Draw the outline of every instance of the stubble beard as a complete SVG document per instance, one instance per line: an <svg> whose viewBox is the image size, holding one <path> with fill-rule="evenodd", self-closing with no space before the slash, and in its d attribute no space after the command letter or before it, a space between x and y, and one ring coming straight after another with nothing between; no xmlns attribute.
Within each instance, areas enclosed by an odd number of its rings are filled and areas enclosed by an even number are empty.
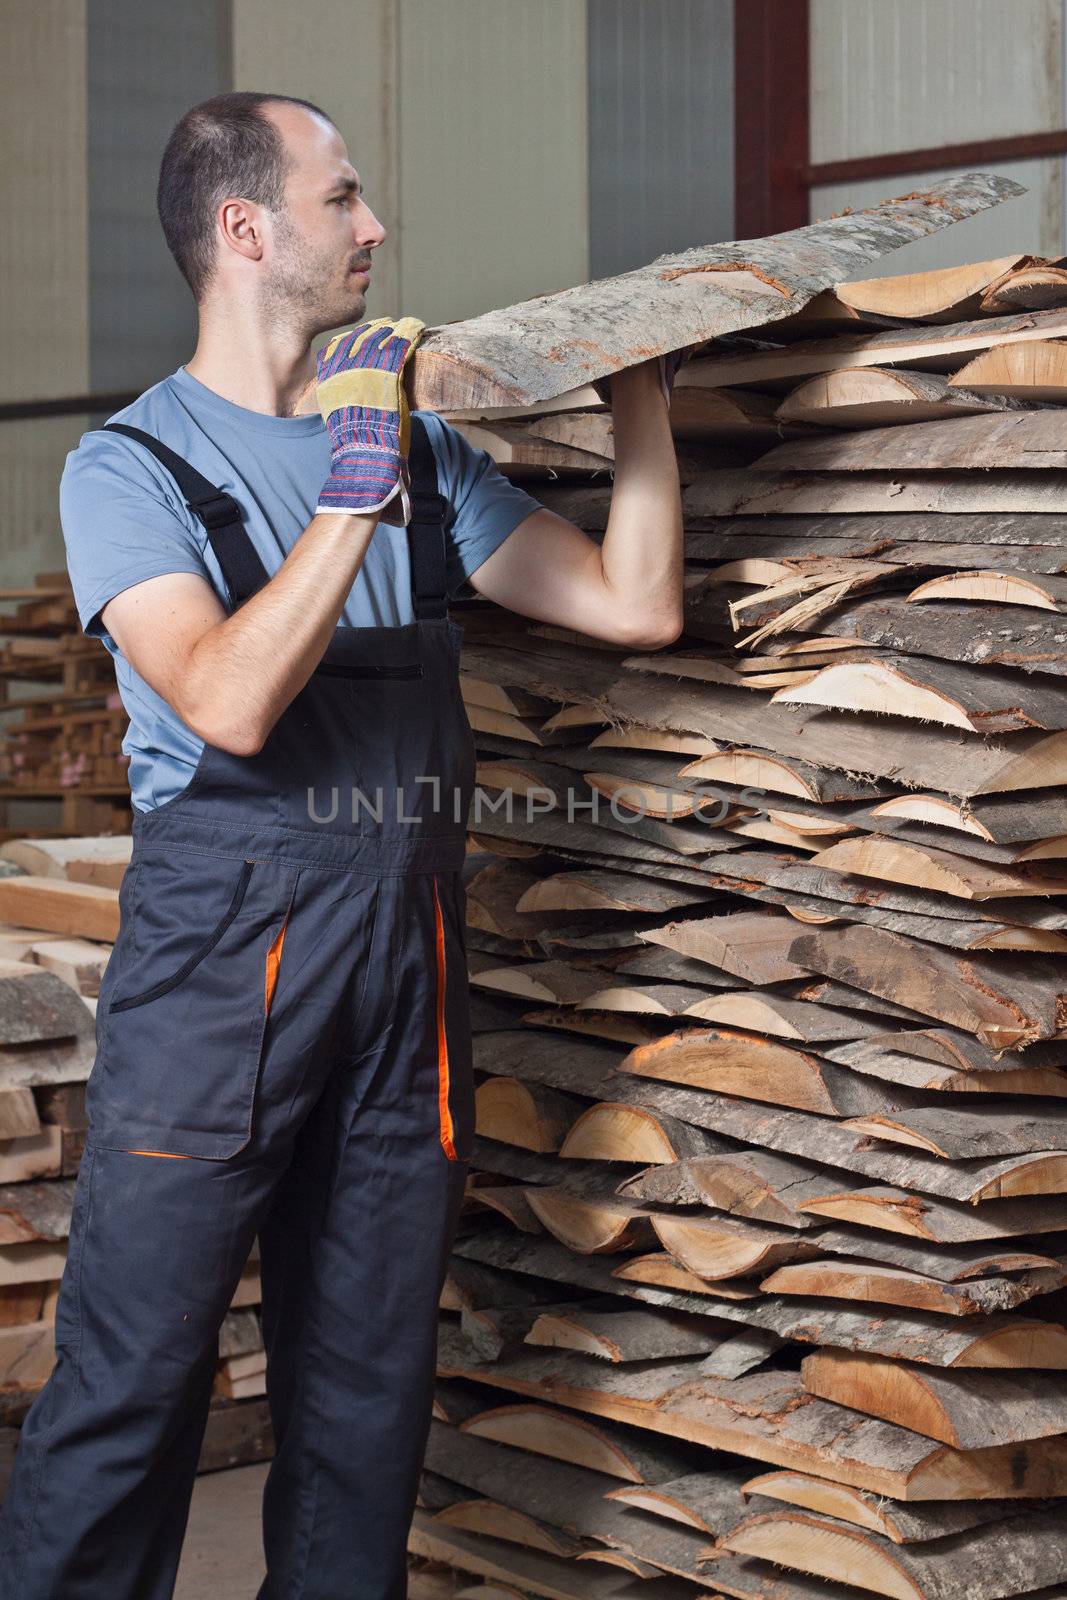
<svg viewBox="0 0 1067 1600"><path fill-rule="evenodd" d="M276 326L290 324L310 340L325 331L361 321L366 311L366 294L352 283L347 259L339 264L336 251L314 250L284 213L275 213L273 219L275 249L272 273L264 292L264 310Z"/></svg>

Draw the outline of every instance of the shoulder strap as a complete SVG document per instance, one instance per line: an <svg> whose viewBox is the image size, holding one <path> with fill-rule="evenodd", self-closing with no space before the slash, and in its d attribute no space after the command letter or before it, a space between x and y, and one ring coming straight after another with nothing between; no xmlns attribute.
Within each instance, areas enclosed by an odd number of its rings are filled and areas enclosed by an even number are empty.
<svg viewBox="0 0 1067 1600"><path fill-rule="evenodd" d="M187 461L153 436L135 427L120 423L107 423L104 430L126 434L147 448L173 476L190 509L202 522L229 589L232 604L235 609L267 582L269 575L244 526L241 506L231 495L215 486Z"/></svg>
<svg viewBox="0 0 1067 1600"><path fill-rule="evenodd" d="M269 581L269 575L244 526L241 506L231 495L215 486L181 456L150 434L124 423L107 423L104 429L124 434L142 444L172 474L191 511L202 521L229 589L234 609ZM439 493L436 458L422 419L413 413L409 454L411 520L407 529L411 566L415 619L447 617L446 530L450 508L447 500Z"/></svg>
<svg viewBox="0 0 1067 1600"><path fill-rule="evenodd" d="M407 529L411 565L414 611L417 620L447 617L446 530L450 508L447 500L439 493L436 458L423 419L413 412L411 416L411 436L408 457L410 484L411 520Z"/></svg>

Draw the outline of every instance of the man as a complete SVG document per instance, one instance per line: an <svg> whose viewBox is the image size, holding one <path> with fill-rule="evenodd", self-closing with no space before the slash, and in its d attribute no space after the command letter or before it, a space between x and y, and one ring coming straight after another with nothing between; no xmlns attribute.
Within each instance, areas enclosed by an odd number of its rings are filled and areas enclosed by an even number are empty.
<svg viewBox="0 0 1067 1600"><path fill-rule="evenodd" d="M121 431L91 431L69 457L60 492L64 532L82 626L112 651L127 713L135 847L121 890L122 928L101 987L87 1136L56 1320L57 1368L26 1419L0 1530L1 1600L163 1600L172 1594L225 1312L258 1235L275 1454L265 1492L266 1600L400 1600L406 1593L405 1545L430 1421L437 1307L473 1140L473 1081L464 953L463 828L473 785L473 745L458 685L459 628L444 608L462 582L510 609L640 649L668 644L681 630L681 521L677 474L659 365L648 362L611 380L617 463L604 547L524 494L433 414L406 415L402 371L422 324L369 324L334 341L318 360L318 414L293 414L312 375L315 336L362 319L374 253L385 238L333 122L308 101L235 93L195 106L174 129L162 162L158 200L165 236L199 304L199 339L192 360L111 420ZM376 812L349 798L386 791Z"/></svg>

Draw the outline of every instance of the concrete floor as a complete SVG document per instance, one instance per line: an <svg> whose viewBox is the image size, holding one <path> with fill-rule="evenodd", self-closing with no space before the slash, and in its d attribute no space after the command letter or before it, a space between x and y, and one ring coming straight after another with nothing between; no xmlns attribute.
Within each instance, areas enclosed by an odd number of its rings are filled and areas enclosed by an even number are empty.
<svg viewBox="0 0 1067 1600"><path fill-rule="evenodd" d="M188 1528L175 1593L175 1600L253 1600L264 1575L260 1519L262 1490L267 1471L266 1463L200 1475L195 1484Z"/></svg>

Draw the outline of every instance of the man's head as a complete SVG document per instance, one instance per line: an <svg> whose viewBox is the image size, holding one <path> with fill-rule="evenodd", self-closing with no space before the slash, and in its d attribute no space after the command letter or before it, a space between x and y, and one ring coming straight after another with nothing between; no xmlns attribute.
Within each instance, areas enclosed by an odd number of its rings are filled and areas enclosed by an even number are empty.
<svg viewBox="0 0 1067 1600"><path fill-rule="evenodd" d="M349 160L343 139L328 115L310 102L281 95L241 92L219 96L190 108L174 128L162 158L157 195L159 217L169 247L200 305L215 294L231 294L260 307L284 324L309 336L363 318L371 254L384 237L384 229L361 198L359 177Z"/></svg>

